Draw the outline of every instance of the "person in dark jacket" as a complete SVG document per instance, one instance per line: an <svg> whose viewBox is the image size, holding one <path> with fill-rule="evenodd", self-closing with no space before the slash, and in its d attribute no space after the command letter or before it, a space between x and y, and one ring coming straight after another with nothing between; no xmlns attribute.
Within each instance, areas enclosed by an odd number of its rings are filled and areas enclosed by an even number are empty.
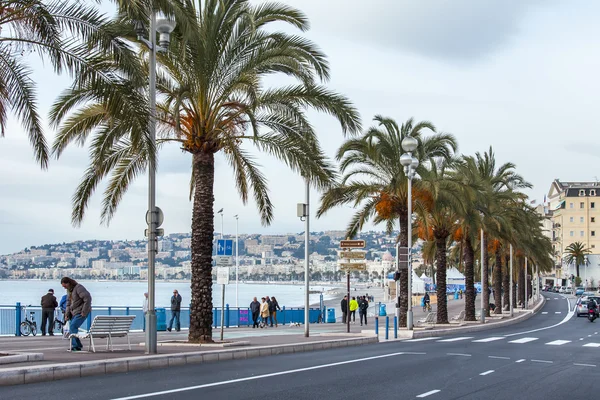
<svg viewBox="0 0 600 400"><path fill-rule="evenodd" d="M175 327L176 331L180 332L180 314L182 298L179 294L177 290L174 290L171 299L171 318L167 330L170 332L172 329L174 320L176 320Z"/></svg>
<svg viewBox="0 0 600 400"><path fill-rule="evenodd" d="M343 296L345 297L341 300L342 321L342 323L346 324L347 315L348 311L348 303L347 296Z"/></svg>
<svg viewBox="0 0 600 400"><path fill-rule="evenodd" d="M275 297L273 296L269 305L269 309L271 321L271 327L273 327L273 319L275 322L275 327L279 326L278 325L277 318L277 310L281 311L281 309Z"/></svg>
<svg viewBox="0 0 600 400"><path fill-rule="evenodd" d="M253 326L253 328L257 328L259 327L258 320L260 313L260 302L258 302L256 297L254 297L253 300L250 305L250 310L252 314Z"/></svg>
<svg viewBox="0 0 600 400"><path fill-rule="evenodd" d="M361 327L363 323L363 317L364 319L365 326L367 323L367 309L368 311L369 304L365 296L364 296L360 299L359 304L359 312Z"/></svg>
<svg viewBox="0 0 600 400"><path fill-rule="evenodd" d="M78 329L85 321L92 310L92 298L90 294L84 286L78 283L73 279L64 276L61 280L62 287L66 289L68 294L65 317L65 321L69 320L69 334L78 334ZM81 351L83 346L79 338L74 335L71 339L71 351Z"/></svg>
<svg viewBox="0 0 600 400"><path fill-rule="evenodd" d="M48 331L49 335L53 336L54 316L54 311L58 304L53 289L49 289L47 294L41 298L42 315L42 319L41 326L42 336L46 336L46 325L48 322Z"/></svg>
<svg viewBox="0 0 600 400"><path fill-rule="evenodd" d="M271 300L269 296L265 296L266 302L268 306L269 314L268 319L265 321L266 325L269 325L269 322L271 327L273 326L273 319L271 309L272 311Z"/></svg>

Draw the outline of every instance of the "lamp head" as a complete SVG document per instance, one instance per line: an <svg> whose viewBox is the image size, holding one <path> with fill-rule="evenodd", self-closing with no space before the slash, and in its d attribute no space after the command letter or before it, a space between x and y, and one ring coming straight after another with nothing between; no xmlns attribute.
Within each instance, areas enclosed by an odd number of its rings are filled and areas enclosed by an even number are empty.
<svg viewBox="0 0 600 400"><path fill-rule="evenodd" d="M405 167L409 167L412 163L412 156L407 153L405 153L401 155L400 159L400 163Z"/></svg>
<svg viewBox="0 0 600 400"><path fill-rule="evenodd" d="M222 208L216 213L221 214L223 212L223 208Z"/></svg>
<svg viewBox="0 0 600 400"><path fill-rule="evenodd" d="M144 37L146 33L146 30L144 24L141 20L134 20L133 23L134 26L134 30L138 38L139 39Z"/></svg>
<svg viewBox="0 0 600 400"><path fill-rule="evenodd" d="M168 48L170 41L170 35L175 28L176 24L175 20L170 18L159 18L156 22L156 30L159 34L159 46L165 49Z"/></svg>
<svg viewBox="0 0 600 400"><path fill-rule="evenodd" d="M402 141L402 147L406 152L410 152L412 153L416 149L418 145L418 140L411 136L406 136Z"/></svg>
<svg viewBox="0 0 600 400"><path fill-rule="evenodd" d="M419 160L415 157L413 157L411 162L411 166L413 170L417 170L416 169L419 165Z"/></svg>

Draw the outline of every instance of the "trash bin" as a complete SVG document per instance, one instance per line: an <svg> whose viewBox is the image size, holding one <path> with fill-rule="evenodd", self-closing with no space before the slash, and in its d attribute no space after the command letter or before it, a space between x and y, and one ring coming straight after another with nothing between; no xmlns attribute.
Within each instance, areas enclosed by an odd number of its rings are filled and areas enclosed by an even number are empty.
<svg viewBox="0 0 600 400"><path fill-rule="evenodd" d="M326 322L329 323L336 323L335 310L334 308L328 308L327 311L327 315Z"/></svg>
<svg viewBox="0 0 600 400"><path fill-rule="evenodd" d="M386 308L386 304L380 304L379 311L379 316L386 316L387 314Z"/></svg>
<svg viewBox="0 0 600 400"><path fill-rule="evenodd" d="M155 308L156 317L157 325L157 331L166 331L167 326L166 323L166 309L164 308Z"/></svg>

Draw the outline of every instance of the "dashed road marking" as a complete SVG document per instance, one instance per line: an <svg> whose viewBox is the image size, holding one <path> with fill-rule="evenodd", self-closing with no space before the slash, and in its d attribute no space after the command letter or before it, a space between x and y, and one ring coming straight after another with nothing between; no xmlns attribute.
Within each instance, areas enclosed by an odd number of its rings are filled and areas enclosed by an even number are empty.
<svg viewBox="0 0 600 400"><path fill-rule="evenodd" d="M525 338L517 339L518 340L509 341L509 343L512 343L521 344L533 341L538 340L538 338L526 337Z"/></svg>
<svg viewBox="0 0 600 400"><path fill-rule="evenodd" d="M510 360L510 358L509 357L497 356L488 356L488 358L497 359Z"/></svg>
<svg viewBox="0 0 600 400"><path fill-rule="evenodd" d="M590 364L585 364L577 363L572 364L576 366L591 367L596 367L596 365Z"/></svg>
<svg viewBox="0 0 600 400"><path fill-rule="evenodd" d="M548 314L548 312L542 312L542 314Z"/></svg>
<svg viewBox="0 0 600 400"><path fill-rule="evenodd" d="M543 360L539 360L533 359L530 361L540 363L553 363L553 361Z"/></svg>
<svg viewBox="0 0 600 400"><path fill-rule="evenodd" d="M600 343L588 343L584 345L582 346L584 347L600 347Z"/></svg>
<svg viewBox="0 0 600 400"><path fill-rule="evenodd" d="M556 340L551 342L546 343L546 345L555 345L557 346L572 342L569 340Z"/></svg>
<svg viewBox="0 0 600 400"><path fill-rule="evenodd" d="M520 359L515 362L517 363L521 363L527 360L523 359Z"/></svg>
<svg viewBox="0 0 600 400"><path fill-rule="evenodd" d="M439 392L441 391L439 390L432 390L428 392L426 392L416 396L418 398L423 398Z"/></svg>
<svg viewBox="0 0 600 400"><path fill-rule="evenodd" d="M470 354L456 353L447 353L447 355L452 356L458 356L467 357L471 357L471 355Z"/></svg>
<svg viewBox="0 0 600 400"><path fill-rule="evenodd" d="M562 312L559 311L555 312L555 314L562 314L560 313Z"/></svg>
<svg viewBox="0 0 600 400"><path fill-rule="evenodd" d="M427 338L423 338L411 339L404 341L406 342L415 342L426 341L439 339L441 337L425 337Z"/></svg>
<svg viewBox="0 0 600 400"><path fill-rule="evenodd" d="M491 342L493 341L505 339L504 337L490 337L486 338L477 340L473 340L472 342L477 343L482 343Z"/></svg>
<svg viewBox="0 0 600 400"><path fill-rule="evenodd" d="M496 371L492 370L489 370L487 371L486 371L482 373L479 374L482 376L484 376L492 373Z"/></svg>
<svg viewBox="0 0 600 400"><path fill-rule="evenodd" d="M460 341L464 340L473 339L473 337L455 337L457 338L452 338L448 339L438 340L438 342L451 342Z"/></svg>

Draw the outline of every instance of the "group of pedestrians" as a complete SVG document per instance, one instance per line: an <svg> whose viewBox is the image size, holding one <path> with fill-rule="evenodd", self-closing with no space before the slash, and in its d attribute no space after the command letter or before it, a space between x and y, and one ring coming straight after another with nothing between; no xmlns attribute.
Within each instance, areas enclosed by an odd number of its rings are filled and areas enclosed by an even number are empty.
<svg viewBox="0 0 600 400"><path fill-rule="evenodd" d="M275 297L273 296L266 296L261 298L262 303L258 302L257 297L254 297L250 305L250 310L252 314L253 328L265 327L267 326L274 327L278 327L277 315L277 311L280 311L281 309Z"/></svg>
<svg viewBox="0 0 600 400"><path fill-rule="evenodd" d="M346 324L348 320L348 322L355 323L355 315L357 310L359 311L360 325L362 326L364 320L364 324L367 325L367 311L369 307L369 301L370 297L367 295L363 296L358 296L358 300L354 295L348 303L348 296L344 296L340 303L341 307L342 315L342 323Z"/></svg>

